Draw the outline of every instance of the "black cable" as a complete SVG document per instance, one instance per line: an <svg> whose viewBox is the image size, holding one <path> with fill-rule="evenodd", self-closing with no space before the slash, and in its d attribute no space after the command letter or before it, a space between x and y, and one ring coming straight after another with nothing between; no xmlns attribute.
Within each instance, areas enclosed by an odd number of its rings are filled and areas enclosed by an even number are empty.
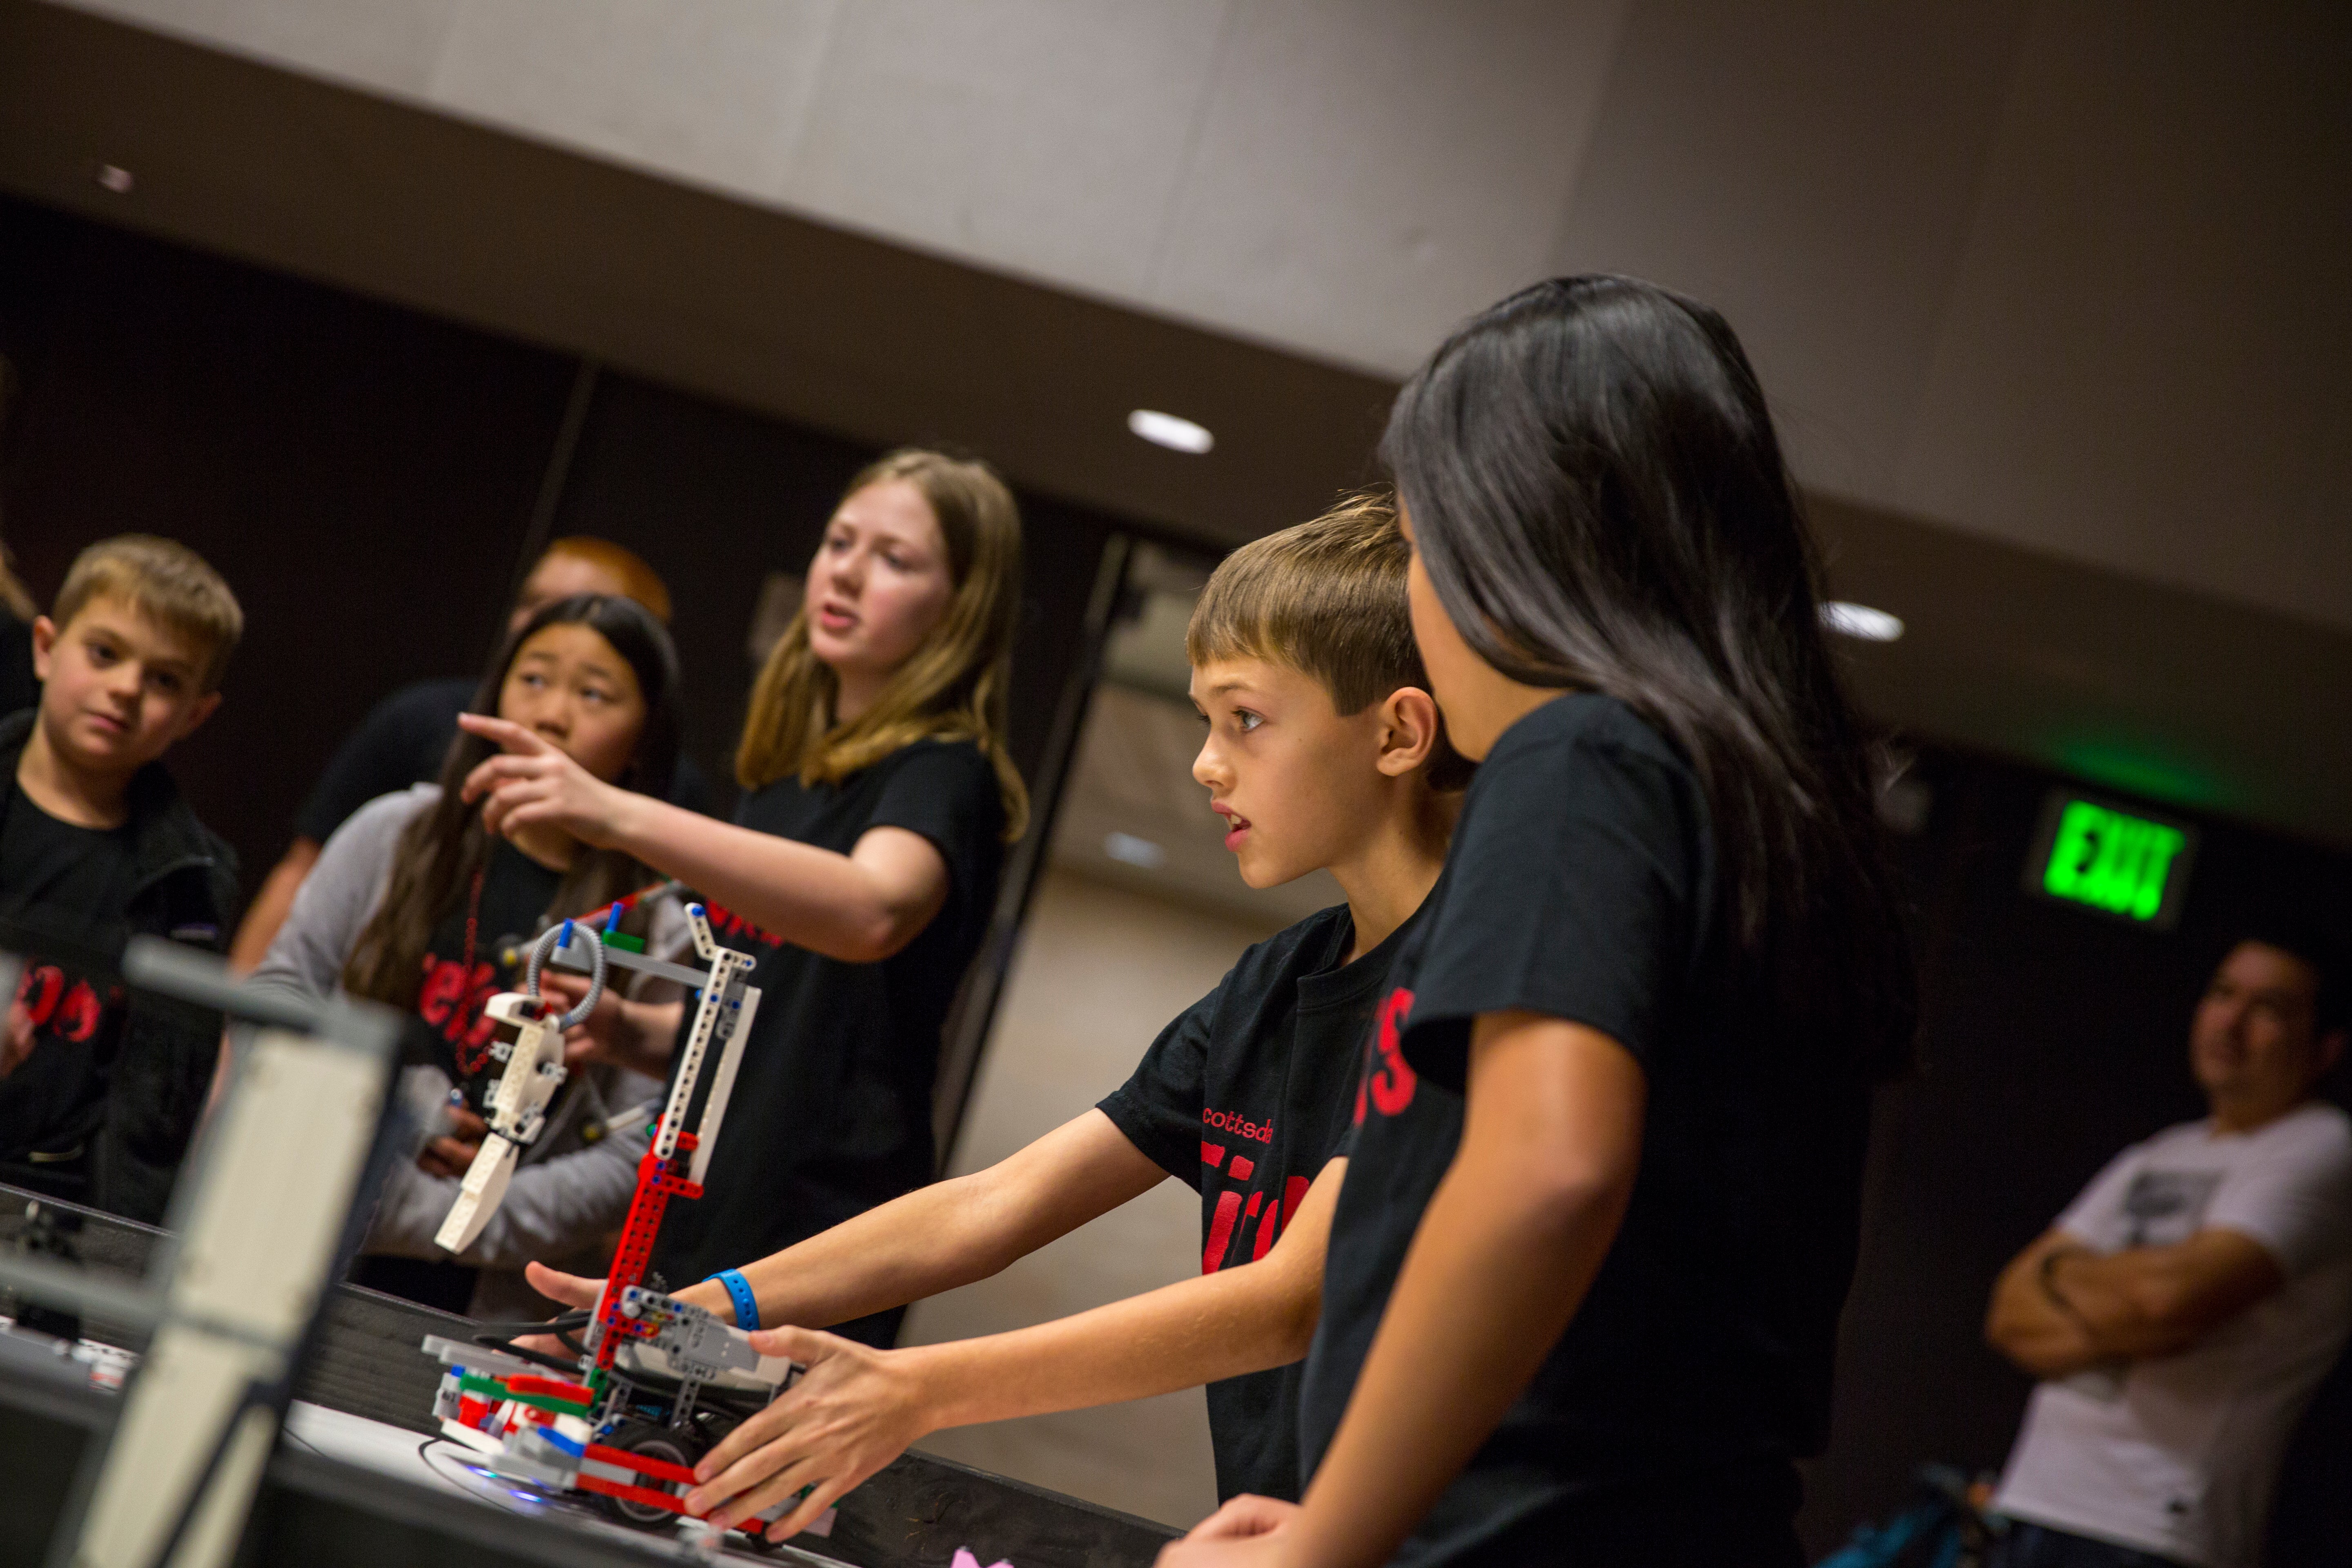
<svg viewBox="0 0 2352 1568"><path fill-rule="evenodd" d="M586 1327L593 1320L593 1314L590 1310L581 1309L559 1314L552 1318L545 1320L506 1321L478 1321L474 1326L477 1331L519 1335Z"/></svg>
<svg viewBox="0 0 2352 1568"><path fill-rule="evenodd" d="M511 1338L492 1334L478 1334L472 1337L472 1343L561 1372L571 1377L577 1377L580 1370L576 1362L560 1359L540 1352L524 1348ZM537 1330L545 1325L532 1325Z"/></svg>

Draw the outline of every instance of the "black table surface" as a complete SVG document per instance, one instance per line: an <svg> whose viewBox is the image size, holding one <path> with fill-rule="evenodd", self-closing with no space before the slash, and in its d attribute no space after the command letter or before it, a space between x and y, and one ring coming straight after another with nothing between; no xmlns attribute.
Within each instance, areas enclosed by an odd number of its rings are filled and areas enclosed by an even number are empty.
<svg viewBox="0 0 2352 1568"><path fill-rule="evenodd" d="M664 1535L635 1539L503 1510L488 1503L280 1444L248 1524L243 1563L257 1564L428 1565L432 1568L530 1563L564 1568L706 1561ZM983 1564L1005 1559L1021 1568L1142 1568L1176 1532L1154 1522L941 1459L907 1453L842 1500L832 1535L783 1560L845 1563L862 1568L946 1568L957 1548L970 1547ZM439 1430L430 1410L443 1368L418 1347L428 1333L465 1340L478 1331L470 1321L343 1283L334 1289L296 1380L296 1398L433 1437ZM0 1562L39 1562L98 1436L110 1426L117 1400L72 1378L0 1361ZM25 1226L26 1205L37 1200L79 1222L73 1240L84 1266L143 1276L166 1232L0 1185L0 1249L12 1248ZM136 1351L144 1349L143 1331L92 1318L81 1325L87 1338Z"/></svg>

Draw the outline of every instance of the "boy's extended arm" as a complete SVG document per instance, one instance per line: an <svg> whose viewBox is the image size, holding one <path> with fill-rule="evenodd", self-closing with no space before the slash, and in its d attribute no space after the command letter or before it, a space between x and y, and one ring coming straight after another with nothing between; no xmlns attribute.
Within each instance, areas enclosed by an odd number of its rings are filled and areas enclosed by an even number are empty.
<svg viewBox="0 0 2352 1568"><path fill-rule="evenodd" d="M1097 1109L1092 1109L988 1169L918 1189L739 1270L754 1290L764 1322L830 1326L992 1276L1018 1258L1169 1178ZM599 1284L534 1267L529 1273L535 1289L572 1305L592 1305ZM723 1286L706 1280L672 1292L731 1321L734 1309Z"/></svg>
<svg viewBox="0 0 2352 1568"><path fill-rule="evenodd" d="M768 1352L787 1355L810 1369L793 1388L730 1434L697 1468L704 1481L688 1506L747 1518L815 1480L816 1489L774 1528L777 1541L805 1527L842 1495L931 1430L1146 1397L1294 1362L1306 1355L1319 1313L1325 1245L1347 1162L1334 1158L1321 1172L1266 1257L1045 1324L966 1341L879 1352L826 1334L780 1329L761 1342Z"/></svg>

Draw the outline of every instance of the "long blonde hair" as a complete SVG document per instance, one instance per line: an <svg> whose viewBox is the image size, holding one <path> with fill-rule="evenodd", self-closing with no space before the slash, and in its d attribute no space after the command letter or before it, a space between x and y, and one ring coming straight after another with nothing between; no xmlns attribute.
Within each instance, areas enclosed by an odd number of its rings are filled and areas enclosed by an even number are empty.
<svg viewBox="0 0 2352 1568"><path fill-rule="evenodd" d="M795 773L803 785L839 782L919 739L971 740L993 765L1006 820L1004 839L1016 840L1025 829L1028 808L1025 788L1005 746L1011 654L1019 605L1020 524L1017 506L1008 489L986 464L925 449L903 448L886 455L851 479L843 499L877 483L901 479L914 485L929 505L946 545L954 593L945 614L925 642L895 670L870 709L845 724L832 721L838 678L811 649L805 603L773 649L755 683L735 762L739 784L751 791Z"/></svg>

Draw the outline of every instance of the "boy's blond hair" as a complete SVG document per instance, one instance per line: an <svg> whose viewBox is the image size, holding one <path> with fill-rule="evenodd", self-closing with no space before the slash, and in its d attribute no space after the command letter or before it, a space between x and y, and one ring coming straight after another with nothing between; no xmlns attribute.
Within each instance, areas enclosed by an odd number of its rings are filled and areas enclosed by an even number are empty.
<svg viewBox="0 0 2352 1568"><path fill-rule="evenodd" d="M1286 665L1318 681L1341 715L1354 715L1403 686L1429 690L1429 679L1412 633L1406 585L1412 551L1399 526L1393 498L1387 490L1365 490L1344 497L1320 516L1244 545L1220 563L1200 595L1186 630L1187 657L1194 666L1244 656ZM1461 788L1470 770L1441 735L1425 771L1433 787Z"/></svg>
<svg viewBox="0 0 2352 1568"><path fill-rule="evenodd" d="M194 552L175 542L152 535L127 534L105 540L86 548L75 560L55 601L50 618L62 630L95 598L118 598L201 646L204 661L199 685L205 693L218 689L243 628L243 615L237 601L223 578Z"/></svg>

